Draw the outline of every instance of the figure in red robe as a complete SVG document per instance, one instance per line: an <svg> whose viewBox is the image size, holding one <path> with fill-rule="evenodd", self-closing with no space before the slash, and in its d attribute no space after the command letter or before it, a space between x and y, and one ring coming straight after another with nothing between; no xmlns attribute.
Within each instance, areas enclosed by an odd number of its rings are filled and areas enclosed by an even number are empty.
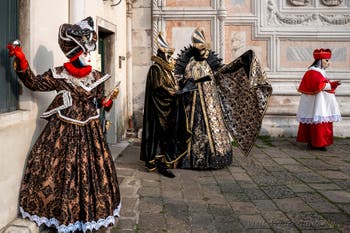
<svg viewBox="0 0 350 233"><path fill-rule="evenodd" d="M341 116L335 96L335 89L341 84L340 81L330 81L326 74L325 69L329 67L331 55L332 55L331 50L327 49L317 49L312 53L315 60L306 72L303 77L298 90L301 94L298 112L297 113L297 120L300 122L296 141L307 143L310 148L325 151L327 146L333 144L333 122L341 121Z"/></svg>

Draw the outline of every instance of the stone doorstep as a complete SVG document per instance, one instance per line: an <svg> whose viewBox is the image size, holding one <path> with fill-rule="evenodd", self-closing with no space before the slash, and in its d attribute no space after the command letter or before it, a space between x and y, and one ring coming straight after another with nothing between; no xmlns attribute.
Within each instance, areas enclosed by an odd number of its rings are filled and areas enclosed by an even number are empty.
<svg viewBox="0 0 350 233"><path fill-rule="evenodd" d="M26 219L18 218L15 219L15 220L11 222L6 226L4 228L0 229L0 233L39 233L39 227L33 222Z"/></svg>
<svg viewBox="0 0 350 233"><path fill-rule="evenodd" d="M114 162L115 162L123 150L127 148L132 142L132 140L130 139L127 141L123 141L119 142L116 144L109 144L109 146L112 156Z"/></svg>

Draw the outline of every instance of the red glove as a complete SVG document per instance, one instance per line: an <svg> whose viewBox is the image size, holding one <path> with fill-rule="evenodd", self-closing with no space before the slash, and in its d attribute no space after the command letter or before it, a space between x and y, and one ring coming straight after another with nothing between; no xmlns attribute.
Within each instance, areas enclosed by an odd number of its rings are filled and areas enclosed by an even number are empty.
<svg viewBox="0 0 350 233"><path fill-rule="evenodd" d="M108 111L109 111L113 104L113 100L109 99L108 100L104 99L107 97L103 97L101 101L103 107Z"/></svg>
<svg viewBox="0 0 350 233"><path fill-rule="evenodd" d="M334 81L330 83L332 89L336 89L337 87L337 86L341 85L340 81Z"/></svg>
<svg viewBox="0 0 350 233"><path fill-rule="evenodd" d="M334 94L335 92L335 90L337 87L338 86L342 83L339 81L332 81L334 82L330 82L331 88L332 89L327 91L327 92L332 93Z"/></svg>
<svg viewBox="0 0 350 233"><path fill-rule="evenodd" d="M15 56L19 61L19 63L21 71L25 71L28 67L28 62L25 56L25 55L22 50L21 47L12 45L13 44L9 44L8 43L7 48L9 51L9 55L10 57Z"/></svg>

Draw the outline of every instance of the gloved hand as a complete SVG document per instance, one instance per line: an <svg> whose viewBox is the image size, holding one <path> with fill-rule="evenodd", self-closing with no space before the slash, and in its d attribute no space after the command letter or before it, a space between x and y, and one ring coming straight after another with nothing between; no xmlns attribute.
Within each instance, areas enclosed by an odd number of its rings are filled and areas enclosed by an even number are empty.
<svg viewBox="0 0 350 233"><path fill-rule="evenodd" d="M328 93L330 93L334 94L336 89L341 83L340 81L332 81L334 82L330 82L331 90L327 90Z"/></svg>
<svg viewBox="0 0 350 233"><path fill-rule="evenodd" d="M102 106L104 107L106 111L109 111L111 108L113 104L113 100L109 99L106 99L106 97L103 97L101 101Z"/></svg>
<svg viewBox="0 0 350 233"><path fill-rule="evenodd" d="M25 56L25 55L22 50L21 47L17 46L12 45L14 44L9 44L8 43L7 48L9 51L9 57L15 56L18 60L19 61L20 69L21 71L25 71L28 67L28 62Z"/></svg>
<svg viewBox="0 0 350 233"><path fill-rule="evenodd" d="M334 81L330 83L332 89L336 89L340 84L341 86L341 82L339 81Z"/></svg>
<svg viewBox="0 0 350 233"><path fill-rule="evenodd" d="M191 78L187 80L182 88L183 89L178 90L176 93L176 95L180 95L184 93L193 91L197 90L197 86L195 80L192 78Z"/></svg>
<svg viewBox="0 0 350 233"><path fill-rule="evenodd" d="M211 79L210 75L205 75L207 76L204 76L196 80L195 79L195 83L202 82L210 81Z"/></svg>

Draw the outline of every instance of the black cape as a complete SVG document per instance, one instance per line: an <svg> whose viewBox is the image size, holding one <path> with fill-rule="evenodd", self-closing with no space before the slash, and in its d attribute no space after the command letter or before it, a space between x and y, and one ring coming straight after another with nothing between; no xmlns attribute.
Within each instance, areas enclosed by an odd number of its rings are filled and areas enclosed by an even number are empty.
<svg viewBox="0 0 350 233"><path fill-rule="evenodd" d="M187 128L187 119L181 99L177 92L178 88L177 83L170 68L160 62L158 64L159 59L157 59L155 63L150 67L147 77L145 96L143 124L140 159L145 162L147 167L150 169L154 168L154 162L156 158L160 158L169 165L173 164L186 153L187 145L191 134Z"/></svg>

